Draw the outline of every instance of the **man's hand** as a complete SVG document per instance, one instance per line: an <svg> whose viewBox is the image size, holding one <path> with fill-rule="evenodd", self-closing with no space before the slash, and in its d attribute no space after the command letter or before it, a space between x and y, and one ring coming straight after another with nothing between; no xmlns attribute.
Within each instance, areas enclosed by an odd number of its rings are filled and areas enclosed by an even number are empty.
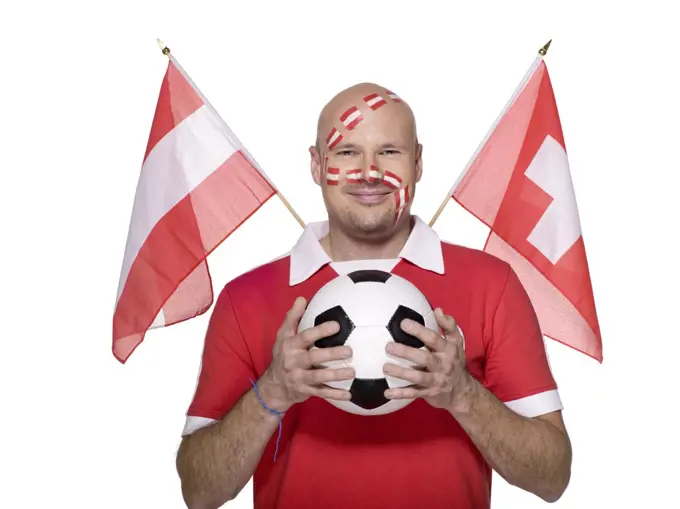
<svg viewBox="0 0 680 509"><path fill-rule="evenodd" d="M391 363L384 364L384 374L414 383L409 387L388 389L384 395L389 399L422 398L434 407L450 410L460 401L471 386L472 378L466 368L463 338L453 318L444 314L438 307L434 314L444 336L414 321L406 319L401 324L402 330L422 341L429 351L418 349L394 342L388 343L386 350L389 355L413 362L417 366L407 368Z"/></svg>
<svg viewBox="0 0 680 509"><path fill-rule="evenodd" d="M293 404L303 402L311 396L337 400L349 400L351 396L349 391L327 387L324 383L334 381L354 379L355 373L352 368L314 368L326 362L350 358L352 354L350 347L346 346L309 350L316 340L333 335L339 331L338 322L326 322L297 334L297 328L307 306L305 298L298 297L286 316L282 325L277 334L277 338L274 346L272 362L258 383L259 391L267 406L280 412L286 412Z"/></svg>

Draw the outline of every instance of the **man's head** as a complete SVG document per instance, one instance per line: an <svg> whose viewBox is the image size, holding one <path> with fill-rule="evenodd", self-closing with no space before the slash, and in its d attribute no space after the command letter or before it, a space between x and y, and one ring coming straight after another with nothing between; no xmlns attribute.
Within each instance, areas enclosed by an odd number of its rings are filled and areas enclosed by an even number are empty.
<svg viewBox="0 0 680 509"><path fill-rule="evenodd" d="M336 95L322 110L318 120L316 145L310 147L312 177L321 188L330 220L349 235L361 237L383 237L408 220L410 205L415 193L415 185L421 178L421 146L418 142L414 115L409 106L388 89L372 83L362 83L349 88Z"/></svg>

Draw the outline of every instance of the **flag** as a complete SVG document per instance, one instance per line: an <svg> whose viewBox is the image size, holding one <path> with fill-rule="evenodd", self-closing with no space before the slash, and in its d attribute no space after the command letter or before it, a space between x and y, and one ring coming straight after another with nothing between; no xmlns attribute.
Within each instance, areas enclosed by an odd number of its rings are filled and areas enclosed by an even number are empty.
<svg viewBox="0 0 680 509"><path fill-rule="evenodd" d="M204 314L210 307L214 299L210 274L206 259L211 252L277 192L271 182L174 58L170 56L160 91L137 187L123 260L113 319L113 354L123 364L142 341L149 329L164 327Z"/></svg>
<svg viewBox="0 0 680 509"><path fill-rule="evenodd" d="M584 242L563 132L550 78L544 59L539 55L451 191L450 196L465 209L486 224L491 229L483 250L508 262L518 275L533 303L544 335L602 362L602 343Z"/></svg>

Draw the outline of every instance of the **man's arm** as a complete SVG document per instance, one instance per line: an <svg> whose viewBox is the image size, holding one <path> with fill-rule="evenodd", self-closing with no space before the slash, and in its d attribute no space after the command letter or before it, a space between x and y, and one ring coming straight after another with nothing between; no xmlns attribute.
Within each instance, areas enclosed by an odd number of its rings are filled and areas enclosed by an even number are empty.
<svg viewBox="0 0 680 509"><path fill-rule="evenodd" d="M549 502L555 502L560 498L566 489L570 480L572 455L571 444L560 412L553 412L534 418L526 418L516 413L499 400L471 376L468 388L449 411L467 433L487 461L508 483L532 493Z"/></svg>
<svg viewBox="0 0 680 509"><path fill-rule="evenodd" d="M251 388L223 419L182 438L177 457L177 468L181 483L183 497L189 509L216 509L237 496L253 474L259 462L265 447L278 425L278 417L265 410L261 405L256 394Z"/></svg>

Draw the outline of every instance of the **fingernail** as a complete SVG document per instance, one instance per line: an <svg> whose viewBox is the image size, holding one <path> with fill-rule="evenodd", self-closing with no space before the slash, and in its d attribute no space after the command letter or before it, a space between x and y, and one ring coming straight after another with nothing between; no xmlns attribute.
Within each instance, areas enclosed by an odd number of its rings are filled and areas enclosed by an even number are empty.
<svg viewBox="0 0 680 509"><path fill-rule="evenodd" d="M409 319L404 319L402 322L402 329L406 331L407 331L411 330L413 326L411 320Z"/></svg>
<svg viewBox="0 0 680 509"><path fill-rule="evenodd" d="M343 349L343 356L348 358L352 356L352 349L349 347L345 346Z"/></svg>

